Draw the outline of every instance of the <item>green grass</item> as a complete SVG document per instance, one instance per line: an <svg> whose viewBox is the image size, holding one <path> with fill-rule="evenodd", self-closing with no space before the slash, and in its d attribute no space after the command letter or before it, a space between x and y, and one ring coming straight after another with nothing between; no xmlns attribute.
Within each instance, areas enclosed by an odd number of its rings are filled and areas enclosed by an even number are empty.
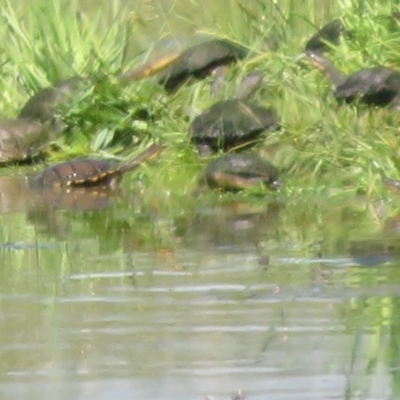
<svg viewBox="0 0 400 400"><path fill-rule="evenodd" d="M61 112L68 129L58 143L58 151L51 153L50 158L56 160L83 154L128 157L138 146L153 140L159 140L169 145L157 168L153 181L178 190L182 196L192 190L204 161L199 161L195 151L188 142L187 130L195 110L203 110L212 104L207 80L185 87L169 98L157 84L156 78L121 86L115 76L147 60L172 51L179 45L187 46L195 41L194 34L226 37L249 48L250 56L231 70L223 97L234 95L241 77L251 70L260 69L266 73L265 83L255 98L261 104L275 106L281 118L283 130L270 134L258 150L276 164L284 176L288 196L307 193L341 193L379 195L384 193L379 180L382 173L398 178L400 161L396 143L400 116L389 109L368 109L362 105L340 106L334 100L329 82L310 66L303 54L304 42L323 24L336 17L341 17L352 36L330 51L332 58L346 74L366 66L380 65L395 66L399 58L399 22L390 14L397 9L390 3L379 5L371 1L344 0L333 6L331 2L297 1L255 1L250 3L233 1L147 2L133 10L118 0L108 3L106 10L76 1L61 0L54 2L38 0L28 12L9 1L0 2L2 36L6 38L0 57L3 73L2 87L4 116L14 116L32 93L61 79L76 75L97 77L97 82Z"/></svg>

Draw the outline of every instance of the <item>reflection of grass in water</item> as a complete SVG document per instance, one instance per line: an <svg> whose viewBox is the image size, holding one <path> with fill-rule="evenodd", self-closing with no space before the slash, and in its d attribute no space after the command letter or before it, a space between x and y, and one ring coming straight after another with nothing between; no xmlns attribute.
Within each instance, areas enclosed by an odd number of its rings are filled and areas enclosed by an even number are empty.
<svg viewBox="0 0 400 400"><path fill-rule="evenodd" d="M344 305L343 314L346 331L354 335L353 346L351 350L351 361L348 372L347 398L352 398L351 395L358 391L368 392L370 388L371 378L376 375L391 376L392 381L390 386L382 385L388 398L398 398L400 391L399 366L400 354L399 337L400 327L399 323L400 313L400 304L397 293L400 284L397 261L385 266L379 266L379 268L354 268L347 273L349 286L357 289L361 289L364 294L353 298ZM383 289L387 293L379 295Z"/></svg>
<svg viewBox="0 0 400 400"><path fill-rule="evenodd" d="M0 216L0 242L3 246L0 250L0 263L2 266L1 276L2 284L2 292L7 295L16 292L16 289L23 284L24 294L41 293L46 296L50 293L57 295L62 291L62 280L64 275L69 273L70 269L69 257L66 251L65 243L58 243L53 239L43 242L37 234L34 226L27 224L25 213L19 212ZM46 278L50 272L51 279Z"/></svg>

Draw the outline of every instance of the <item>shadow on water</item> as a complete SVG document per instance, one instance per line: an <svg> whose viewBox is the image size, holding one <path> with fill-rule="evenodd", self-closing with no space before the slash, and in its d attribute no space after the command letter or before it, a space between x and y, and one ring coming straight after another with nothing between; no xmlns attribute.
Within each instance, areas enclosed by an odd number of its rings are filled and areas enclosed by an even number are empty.
<svg viewBox="0 0 400 400"><path fill-rule="evenodd" d="M0 317L2 328L0 339L0 392L3 398L43 398L43 391L49 398L70 399L205 399L207 395L219 400L229 399L242 390L246 399L377 399L398 397L399 323L398 222L391 211L364 201L304 200L278 201L274 198L254 199L238 196L207 195L190 201L180 210L162 202L144 202L146 187L136 193L123 190L111 196L101 192L41 193L29 191L25 179L6 177L0 179L1 197L0 264Z"/></svg>

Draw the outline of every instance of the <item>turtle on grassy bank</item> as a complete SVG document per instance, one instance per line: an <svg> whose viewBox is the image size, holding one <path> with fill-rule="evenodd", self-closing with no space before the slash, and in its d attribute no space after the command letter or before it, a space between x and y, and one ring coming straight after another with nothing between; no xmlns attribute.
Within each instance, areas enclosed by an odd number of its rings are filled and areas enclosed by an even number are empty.
<svg viewBox="0 0 400 400"><path fill-rule="evenodd" d="M59 108L71 100L72 97L86 89L90 83L90 79L76 76L60 81L54 85L40 90L30 97L19 112L18 117L40 122L43 123L53 119L56 115Z"/></svg>
<svg viewBox="0 0 400 400"><path fill-rule="evenodd" d="M88 158L80 158L57 164L45 170L34 178L31 184L33 188L57 188L62 187L66 188L77 187L107 187L112 189L116 188L125 173L136 169L146 162L156 157L162 151L163 146L157 144L153 144L132 159L126 162L117 164L113 161Z"/></svg>
<svg viewBox="0 0 400 400"><path fill-rule="evenodd" d="M340 38L346 31L344 25L340 19L335 19L326 24L311 37L306 43L305 48L306 52L323 53L329 50L330 48L329 44L338 44Z"/></svg>
<svg viewBox="0 0 400 400"><path fill-rule="evenodd" d="M246 57L248 52L245 48L225 39L213 39L195 45L183 51L168 67L165 71L159 82L165 89L169 93L173 93L192 78L199 80L204 78L211 74L219 67L228 65Z"/></svg>
<svg viewBox="0 0 400 400"><path fill-rule="evenodd" d="M46 126L39 122L22 118L18 118L14 119L0 119L0 165L7 165L17 163L28 162L40 156L50 140L51 130Z"/></svg>
<svg viewBox="0 0 400 400"><path fill-rule="evenodd" d="M312 64L320 70L335 86L334 94L337 100L350 103L357 99L368 105L384 106L389 105L396 109L400 107L400 71L395 70L385 67L375 67L362 69L347 76L342 74L331 61L326 56L319 52L310 51L307 54Z"/></svg>
<svg viewBox="0 0 400 400"><path fill-rule="evenodd" d="M238 191L244 189L263 187L271 189L278 189L281 185L277 168L269 162L256 154L250 153L230 153L217 158L210 163L206 168L200 179L200 183L214 189L219 189L225 191Z"/></svg>
<svg viewBox="0 0 400 400"><path fill-rule="evenodd" d="M214 152L221 150L225 151L237 147L241 147L253 145L263 133L279 128L279 123L277 115L274 109L269 107L267 108L249 101L248 99L260 85L264 75L258 71L254 71L245 77L240 86L237 97L232 99L216 103L193 120L190 126L189 131L190 140L196 145L200 155L208 155Z"/></svg>

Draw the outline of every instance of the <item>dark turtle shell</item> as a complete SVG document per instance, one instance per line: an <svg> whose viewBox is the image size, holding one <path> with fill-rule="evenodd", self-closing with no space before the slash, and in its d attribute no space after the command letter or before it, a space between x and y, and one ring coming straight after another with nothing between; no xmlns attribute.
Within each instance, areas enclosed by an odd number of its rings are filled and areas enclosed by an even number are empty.
<svg viewBox="0 0 400 400"><path fill-rule="evenodd" d="M343 24L340 19L336 19L329 22L325 25L310 38L307 42L305 48L307 52L324 52L329 50L329 46L328 43L337 44L342 34L346 32Z"/></svg>
<svg viewBox="0 0 400 400"><path fill-rule="evenodd" d="M241 59L247 56L247 50L243 47L223 39L214 39L212 40L198 44L185 50L167 69L163 77L161 78L160 83L168 92L173 92L178 89L190 78L203 79L219 66L228 65Z"/></svg>
<svg viewBox="0 0 400 400"><path fill-rule="evenodd" d="M121 176L121 173L118 166L111 161L86 158L80 158L61 163L49 168L40 174L36 179L36 184L40 187L46 187L63 186L67 187L74 186L80 186L109 185L115 179L119 180Z"/></svg>
<svg viewBox="0 0 400 400"><path fill-rule="evenodd" d="M158 155L163 148L161 145L153 144L131 160L125 163L119 164L109 160L103 160L87 158L80 158L58 164L47 169L41 173L34 179L32 186L40 188L53 187L81 187L104 186L114 188L125 172L131 171L137 168L147 161Z"/></svg>
<svg viewBox="0 0 400 400"><path fill-rule="evenodd" d="M15 119L4 119L0 120L0 164L4 164L17 163L27 161L39 156L42 151L49 141L50 131L40 123L20 118Z"/></svg>
<svg viewBox="0 0 400 400"><path fill-rule="evenodd" d="M384 106L390 104L400 92L400 72L384 67L376 67L361 70L350 75L339 85L336 87L335 96L338 100L343 100L348 103L351 102L357 98L360 98L364 103Z"/></svg>
<svg viewBox="0 0 400 400"><path fill-rule="evenodd" d="M336 87L334 93L336 98L340 101L344 101L350 103L356 99L360 99L364 104L383 106L390 104L397 107L399 106L400 86L400 72L386 67L378 67L363 69L347 76L343 75L328 58L321 53L315 52L308 52L307 54L310 59L312 64L327 76L333 83Z"/></svg>
<svg viewBox="0 0 400 400"><path fill-rule="evenodd" d="M274 190L280 186L278 169L268 161L255 154L245 153L240 154L228 154L220 157L211 162L206 168L202 177L201 181L211 188L217 188L228 191L237 191L243 189L264 185Z"/></svg>
<svg viewBox="0 0 400 400"><path fill-rule="evenodd" d="M279 128L278 118L275 111L271 108L267 108L244 100L236 99L227 100L227 101L216 103L194 119L189 130L190 139L197 147L200 154L206 154L214 151L223 150L227 150L239 146L250 145L256 141L262 133Z"/></svg>
<svg viewBox="0 0 400 400"><path fill-rule="evenodd" d="M70 100L73 95L81 92L88 83L88 80L77 76L59 82L55 85L41 90L28 99L28 100L22 108L18 117L23 118L30 119L42 122L45 122L53 118L60 107Z"/></svg>

